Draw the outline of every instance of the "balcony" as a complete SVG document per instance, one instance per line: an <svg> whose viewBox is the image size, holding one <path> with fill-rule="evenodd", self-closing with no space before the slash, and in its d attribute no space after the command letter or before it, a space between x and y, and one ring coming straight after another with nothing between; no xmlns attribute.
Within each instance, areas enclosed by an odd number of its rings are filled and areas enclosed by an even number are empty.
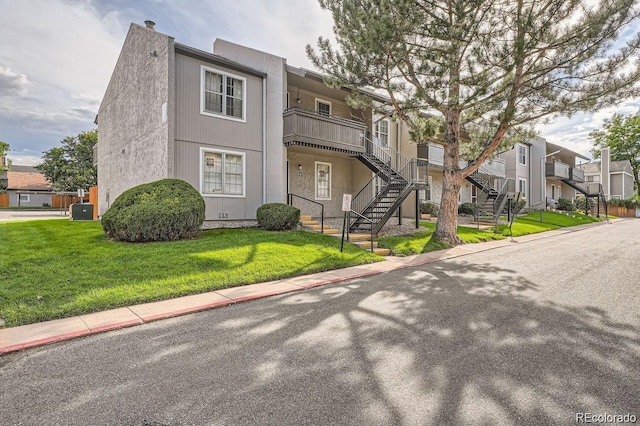
<svg viewBox="0 0 640 426"><path fill-rule="evenodd" d="M559 162L546 162L545 165L545 177L551 177L559 179L569 179L570 175L571 167L567 164Z"/></svg>
<svg viewBox="0 0 640 426"><path fill-rule="evenodd" d="M429 166L443 167L444 155L444 149L442 146L432 143L426 144L418 144L418 157L429 159ZM505 161L502 159L496 158L494 159L490 159L484 162L480 167L482 173L501 178L506 177ZM466 167L468 163L464 160L460 160L459 165L462 167Z"/></svg>
<svg viewBox="0 0 640 426"><path fill-rule="evenodd" d="M575 182L585 182L584 170L576 168L571 168L570 171L570 175L569 179Z"/></svg>
<svg viewBox="0 0 640 426"><path fill-rule="evenodd" d="M360 153L365 151L364 138L367 128L364 123L359 122L339 117L320 114L315 111L311 111L295 107L285 111L283 116L284 122L284 136L283 140L286 145L300 145L345 152Z"/></svg>
<svg viewBox="0 0 640 426"><path fill-rule="evenodd" d="M505 160L497 158L489 159L480 165L480 169L483 173L488 174L494 176L498 178L506 178L506 171Z"/></svg>

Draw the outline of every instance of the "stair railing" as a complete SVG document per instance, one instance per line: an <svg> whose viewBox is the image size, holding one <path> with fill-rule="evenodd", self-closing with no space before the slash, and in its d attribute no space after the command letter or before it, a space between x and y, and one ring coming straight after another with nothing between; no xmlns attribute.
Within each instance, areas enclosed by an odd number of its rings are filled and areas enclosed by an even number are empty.
<svg viewBox="0 0 640 426"><path fill-rule="evenodd" d="M364 212L371 204L377 197L382 190L388 186L388 183L382 186L382 188L378 191L374 191L376 179L383 175L382 170L374 175L372 179L355 195L352 199L351 205L353 210L360 212Z"/></svg>
<svg viewBox="0 0 640 426"><path fill-rule="evenodd" d="M292 193L288 193L287 196L287 204L293 206L293 201L294 197L307 201L320 206L321 208L321 233L324 234L324 205L314 200L309 199Z"/></svg>
<svg viewBox="0 0 640 426"><path fill-rule="evenodd" d="M347 222L349 225L351 222L351 214L355 214L356 215L360 218L370 223L371 224L370 229L370 250L373 254L374 250L373 239L373 221L369 218L352 209L346 214L348 215ZM349 239L349 230L347 230L347 241L351 241ZM358 219L356 217L356 219L354 221Z"/></svg>

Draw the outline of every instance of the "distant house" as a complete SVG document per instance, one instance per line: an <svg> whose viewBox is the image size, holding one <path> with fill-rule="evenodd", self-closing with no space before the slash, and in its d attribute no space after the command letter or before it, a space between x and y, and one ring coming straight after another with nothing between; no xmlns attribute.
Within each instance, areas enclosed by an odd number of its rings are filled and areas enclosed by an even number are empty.
<svg viewBox="0 0 640 426"><path fill-rule="evenodd" d="M7 191L9 198L9 206L38 207L42 207L44 204L51 205L53 194L51 184L46 180L45 176L33 167L27 166L13 165L7 173L8 184L7 185Z"/></svg>
<svg viewBox="0 0 640 426"><path fill-rule="evenodd" d="M609 148L602 149L601 161L578 165L579 168L584 171L585 180L590 183L601 183L607 199L630 199L634 194L634 185L633 170L629 160L619 161L611 161Z"/></svg>

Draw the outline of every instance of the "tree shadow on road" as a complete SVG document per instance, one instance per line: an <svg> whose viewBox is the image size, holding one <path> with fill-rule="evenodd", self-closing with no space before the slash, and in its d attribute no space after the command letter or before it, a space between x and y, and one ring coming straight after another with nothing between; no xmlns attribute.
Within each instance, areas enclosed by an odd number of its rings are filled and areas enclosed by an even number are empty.
<svg viewBox="0 0 640 426"><path fill-rule="evenodd" d="M131 424L168 423L179 416L191 424L205 418L220 424L347 424L514 425L529 424L562 425L575 423L576 413L630 413L640 417L640 330L635 326L615 322L598 307L569 307L530 298L538 286L506 268L452 261L406 269L171 320L67 344L78 363L90 362L89 345L103 344L106 348L100 369L93 372L107 386L117 386L116 377L130 373L129 385L114 397L123 413L139 413L113 420ZM58 414L79 420L97 408L92 400L79 405L65 399L62 388ZM164 395L162 407L149 398L148 405L132 402L143 388ZM92 392L77 374L75 395ZM123 361L120 354L127 350L137 355ZM38 377L36 365L31 370L31 377Z"/></svg>

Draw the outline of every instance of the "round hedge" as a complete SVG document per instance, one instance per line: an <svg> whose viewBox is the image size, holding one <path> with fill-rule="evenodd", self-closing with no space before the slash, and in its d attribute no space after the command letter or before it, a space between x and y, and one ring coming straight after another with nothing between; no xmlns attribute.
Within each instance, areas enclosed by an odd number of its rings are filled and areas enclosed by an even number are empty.
<svg viewBox="0 0 640 426"><path fill-rule="evenodd" d="M205 204L201 195L188 183L182 180L174 179L164 179L131 188L120 195L102 217L102 226L107 236L116 240L134 242L169 241L194 237L200 229L204 220L205 210Z"/></svg>
<svg viewBox="0 0 640 426"><path fill-rule="evenodd" d="M298 224L300 220L300 211L298 208L282 203L267 203L258 208L256 213L258 225L267 230L287 230L294 229Z"/></svg>

